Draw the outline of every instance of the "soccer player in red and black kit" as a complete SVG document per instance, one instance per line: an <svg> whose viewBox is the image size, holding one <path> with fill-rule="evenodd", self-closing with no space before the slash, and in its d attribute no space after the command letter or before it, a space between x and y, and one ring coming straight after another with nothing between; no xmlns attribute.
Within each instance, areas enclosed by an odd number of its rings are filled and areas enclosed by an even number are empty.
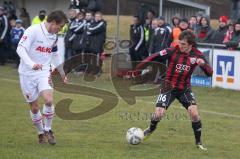
<svg viewBox="0 0 240 159"><path fill-rule="evenodd" d="M201 130L202 126L200 118L197 107L197 104L193 93L192 93L190 81L191 80L191 76L195 68L198 66L204 71L207 76L212 76L213 71L211 67L205 58L203 53L199 51L196 47L196 43L194 34L190 31L184 31L180 34L179 41L179 45L173 48L169 48L156 53L149 57L137 66L141 66L144 62L153 60L158 57L161 61L168 60L168 67L166 72L166 76L163 83L163 88L161 88L161 92L157 100L155 113L152 117L150 125L144 132L145 139L156 129L158 122L163 118L166 111L174 100L177 99L186 109L189 113L192 121L192 126L194 133L197 147L202 150L208 150L203 147L201 140Z"/></svg>

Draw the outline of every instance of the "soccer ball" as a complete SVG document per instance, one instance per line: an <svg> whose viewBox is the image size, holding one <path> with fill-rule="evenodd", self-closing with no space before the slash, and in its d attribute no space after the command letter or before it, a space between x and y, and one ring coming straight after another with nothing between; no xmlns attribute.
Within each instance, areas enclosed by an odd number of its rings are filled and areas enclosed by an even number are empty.
<svg viewBox="0 0 240 159"><path fill-rule="evenodd" d="M143 133L142 129L134 127L131 128L127 131L126 138L128 142L129 143L133 145L137 145L137 144L141 143L144 137L144 133Z"/></svg>

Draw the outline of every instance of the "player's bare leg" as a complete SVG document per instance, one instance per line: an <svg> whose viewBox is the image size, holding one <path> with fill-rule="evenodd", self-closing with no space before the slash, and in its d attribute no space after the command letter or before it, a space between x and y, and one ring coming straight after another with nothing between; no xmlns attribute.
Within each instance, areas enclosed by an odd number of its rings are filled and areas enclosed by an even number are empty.
<svg viewBox="0 0 240 159"><path fill-rule="evenodd" d="M43 107L43 114L45 118L44 119L45 126L44 127L45 134L48 140L49 144L53 144L52 145L56 144L55 138L51 127L52 125L52 121L54 116L55 110L54 112L53 99L53 90L45 90L41 92L41 94L44 100L44 104L45 103Z"/></svg>
<svg viewBox="0 0 240 159"><path fill-rule="evenodd" d="M160 107L156 107L155 114L153 114L151 119L150 126L148 128L144 130L144 139L146 139L153 133L156 128L159 121L164 117L166 110L165 108Z"/></svg>
<svg viewBox="0 0 240 159"><path fill-rule="evenodd" d="M43 126L42 115L40 111L40 108L37 100L34 101L28 104L30 104L30 114L32 121L38 132L39 143L42 144L46 143L46 138L45 138Z"/></svg>
<svg viewBox="0 0 240 159"><path fill-rule="evenodd" d="M192 127L194 132L196 144L199 149L203 150L207 150L207 148L204 148L202 144L201 137L201 130L202 126L200 118L197 107L197 105L192 105L188 107L188 111L190 115L192 123Z"/></svg>

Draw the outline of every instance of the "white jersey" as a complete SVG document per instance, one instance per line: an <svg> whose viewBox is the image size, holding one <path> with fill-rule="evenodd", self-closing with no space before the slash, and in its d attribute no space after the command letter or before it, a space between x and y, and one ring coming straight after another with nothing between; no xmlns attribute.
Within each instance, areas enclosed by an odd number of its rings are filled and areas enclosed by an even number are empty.
<svg viewBox="0 0 240 159"><path fill-rule="evenodd" d="M28 55L32 61L36 64L41 64L43 65L42 70L33 70L29 65L25 64L23 60L21 58L21 60L18 71L20 75L24 75L29 76L43 74L49 74L50 69L50 65L54 54L57 54L57 36L56 34L52 34L48 32L44 22L43 23L31 26L27 28L18 45L24 47Z"/></svg>

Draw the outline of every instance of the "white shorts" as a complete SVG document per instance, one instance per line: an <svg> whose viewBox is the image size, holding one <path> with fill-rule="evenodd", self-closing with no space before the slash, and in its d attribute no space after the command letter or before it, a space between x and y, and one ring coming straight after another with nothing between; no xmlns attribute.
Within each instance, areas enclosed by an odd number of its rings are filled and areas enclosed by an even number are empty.
<svg viewBox="0 0 240 159"><path fill-rule="evenodd" d="M37 100L41 92L45 90L53 90L52 86L48 83L50 74L44 74L42 75L32 76L20 75L20 83L23 94L27 102L29 103L34 101Z"/></svg>

